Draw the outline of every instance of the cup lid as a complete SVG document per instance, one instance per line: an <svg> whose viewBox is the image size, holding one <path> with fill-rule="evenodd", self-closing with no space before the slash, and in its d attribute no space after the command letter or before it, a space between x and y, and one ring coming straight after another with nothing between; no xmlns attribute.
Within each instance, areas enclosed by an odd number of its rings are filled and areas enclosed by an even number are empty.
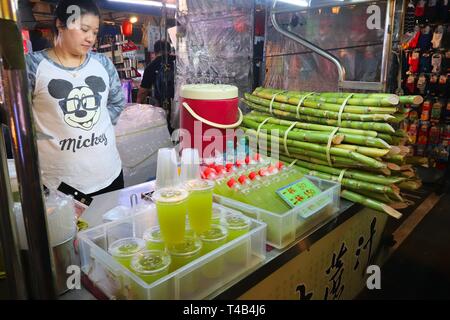
<svg viewBox="0 0 450 320"><path fill-rule="evenodd" d="M194 236L186 236L184 242L182 243L170 245L168 249L169 249L170 254L180 256L189 256L195 254L200 251L202 247L202 243L201 243L200 239Z"/></svg>
<svg viewBox="0 0 450 320"><path fill-rule="evenodd" d="M154 226L144 231L143 235L143 239L146 241L160 242L164 242L163 241L161 234L160 227L158 226Z"/></svg>
<svg viewBox="0 0 450 320"><path fill-rule="evenodd" d="M166 203L173 203L182 201L186 199L187 199L188 195L189 195L188 191L182 188L163 188L154 192L152 196L152 200L155 202Z"/></svg>
<svg viewBox="0 0 450 320"><path fill-rule="evenodd" d="M215 100L232 99L238 97L238 88L232 85L218 84L189 84L187 85L183 85L181 88L180 96L184 98L190 99L201 100Z"/></svg>
<svg viewBox="0 0 450 320"><path fill-rule="evenodd" d="M129 237L131 238L125 238L114 241L109 247L108 251L114 256L119 256L126 257L131 256L142 250L145 246L145 241L139 238L135 238Z"/></svg>
<svg viewBox="0 0 450 320"><path fill-rule="evenodd" d="M229 229L244 229L249 227L250 225L250 219L242 214L238 214L237 213L233 214L230 214L222 218L221 223L224 225Z"/></svg>
<svg viewBox="0 0 450 320"><path fill-rule="evenodd" d="M195 180L190 180L185 183L185 186L188 191L204 191L212 189L215 185L214 181L209 180L197 179L193 179Z"/></svg>
<svg viewBox="0 0 450 320"><path fill-rule="evenodd" d="M212 242L219 241L224 239L228 236L228 232L226 228L223 226L215 224L214 224L212 225L211 225L210 229L204 232L199 235L202 241L207 242Z"/></svg>
<svg viewBox="0 0 450 320"><path fill-rule="evenodd" d="M132 270L139 273L146 274L150 274L157 273L166 269L170 265L171 259L169 255L166 252L158 250L145 250L147 251L142 251L134 255L130 265Z"/></svg>

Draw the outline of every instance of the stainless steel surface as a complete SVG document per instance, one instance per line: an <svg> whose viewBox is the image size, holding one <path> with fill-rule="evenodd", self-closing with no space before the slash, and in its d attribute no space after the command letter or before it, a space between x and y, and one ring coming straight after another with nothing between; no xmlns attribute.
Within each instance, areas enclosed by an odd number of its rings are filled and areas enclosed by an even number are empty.
<svg viewBox="0 0 450 320"><path fill-rule="evenodd" d="M0 271L6 271L7 276L6 280L8 292L7 298L11 299L26 299L27 295L25 281L19 249L19 244L13 206L12 194L6 156L5 141L1 129L1 122L0 124L0 250L2 250L2 254L0 254L0 260L3 256L5 269Z"/></svg>
<svg viewBox="0 0 450 320"><path fill-rule="evenodd" d="M279 25L276 18L276 13L275 9L278 2L278 0L274 0L272 10L275 10L271 14L271 20L273 25L276 30L285 36L297 42L316 53L333 62L337 69L338 73L338 82L341 83L345 80L345 69L337 58L333 55L303 38L302 38L295 34L286 30L282 29Z"/></svg>
<svg viewBox="0 0 450 320"><path fill-rule="evenodd" d="M379 91L383 91L384 86L382 83L376 82L353 81L345 81L340 83L340 87L343 89L357 89L362 90Z"/></svg>
<svg viewBox="0 0 450 320"><path fill-rule="evenodd" d="M4 86L5 106L8 124L11 132L13 154L15 161L22 202L23 213L29 249L29 256L30 270L31 280L28 286L29 290L28 297L35 299L52 299L56 297L55 292L52 259L48 236L46 218L46 212L42 194L37 147L32 121L32 111L23 48L21 33L16 23L8 18L13 16L3 8L15 8L15 2L2 0L2 9L0 23L0 53L3 62L2 73L2 81Z"/></svg>

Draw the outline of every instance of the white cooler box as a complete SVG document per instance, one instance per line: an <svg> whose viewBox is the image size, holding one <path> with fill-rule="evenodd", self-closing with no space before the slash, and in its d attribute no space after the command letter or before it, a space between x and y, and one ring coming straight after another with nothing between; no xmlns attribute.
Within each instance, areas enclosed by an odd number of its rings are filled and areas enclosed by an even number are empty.
<svg viewBox="0 0 450 320"><path fill-rule="evenodd" d="M157 152L160 148L173 146L168 129L164 110L160 108L142 104L128 104L122 113L115 128L117 146L121 157L124 176L125 187L127 187L148 181L156 176Z"/></svg>

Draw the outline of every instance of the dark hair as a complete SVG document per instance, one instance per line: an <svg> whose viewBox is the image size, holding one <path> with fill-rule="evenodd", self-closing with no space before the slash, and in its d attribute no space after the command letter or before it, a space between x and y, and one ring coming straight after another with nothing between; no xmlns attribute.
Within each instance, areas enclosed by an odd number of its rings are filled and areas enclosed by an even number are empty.
<svg viewBox="0 0 450 320"><path fill-rule="evenodd" d="M164 40L157 40L154 45L154 52L157 53L163 52L165 50L165 52L170 53L171 47L169 42ZM164 47L165 45L165 48Z"/></svg>
<svg viewBox="0 0 450 320"><path fill-rule="evenodd" d="M99 9L93 0L60 0L58 3L54 13L54 22L53 26L56 35L58 35L57 20L58 20L62 23L62 27L66 28L68 19L73 15L73 11L69 10L70 6L78 6L80 9L80 14L83 15L87 14L91 14L100 18L101 14Z"/></svg>

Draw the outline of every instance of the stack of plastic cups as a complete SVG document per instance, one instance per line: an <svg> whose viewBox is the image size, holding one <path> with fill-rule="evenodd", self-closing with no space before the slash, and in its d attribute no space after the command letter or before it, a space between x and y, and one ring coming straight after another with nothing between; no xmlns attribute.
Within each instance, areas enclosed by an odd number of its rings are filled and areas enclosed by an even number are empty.
<svg viewBox="0 0 450 320"><path fill-rule="evenodd" d="M198 234L202 233L208 230L211 225L214 182L209 180L202 180L200 176L200 162L198 150L188 148L183 150L181 162L181 181L185 187L189 191L188 208L188 214L190 227Z"/></svg>

